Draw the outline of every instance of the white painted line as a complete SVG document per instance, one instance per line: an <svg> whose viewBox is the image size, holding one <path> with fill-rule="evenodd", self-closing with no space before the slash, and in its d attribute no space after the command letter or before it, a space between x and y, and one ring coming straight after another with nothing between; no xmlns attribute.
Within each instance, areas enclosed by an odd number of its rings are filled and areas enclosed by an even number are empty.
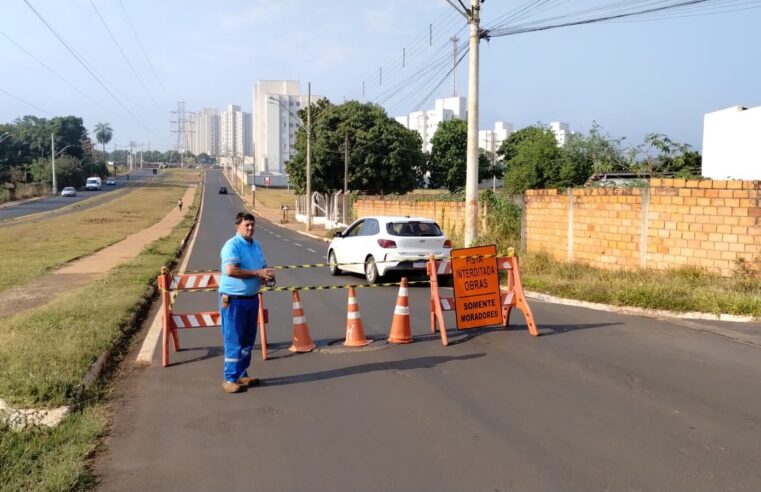
<svg viewBox="0 0 761 492"><path fill-rule="evenodd" d="M286 238L281 238L284 240L282 241L289 242L290 240Z"/></svg>
<svg viewBox="0 0 761 492"><path fill-rule="evenodd" d="M316 253L318 252L310 248L307 248L307 251L314 253Z"/></svg>
<svg viewBox="0 0 761 492"><path fill-rule="evenodd" d="M278 234L275 234L275 237L280 238L282 237Z"/></svg>
<svg viewBox="0 0 761 492"><path fill-rule="evenodd" d="M302 247L302 244L295 242L294 241L294 245L296 245L298 247Z"/></svg>

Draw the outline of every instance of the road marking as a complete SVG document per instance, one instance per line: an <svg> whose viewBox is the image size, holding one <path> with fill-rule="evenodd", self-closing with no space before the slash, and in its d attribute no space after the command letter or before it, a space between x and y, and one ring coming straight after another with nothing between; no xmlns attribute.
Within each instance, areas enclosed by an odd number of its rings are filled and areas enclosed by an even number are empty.
<svg viewBox="0 0 761 492"><path fill-rule="evenodd" d="M282 238L283 241L287 242L291 241L290 240L286 238Z"/></svg>
<svg viewBox="0 0 761 492"><path fill-rule="evenodd" d="M294 245L296 245L298 247L302 247L302 244L295 242L294 241Z"/></svg>
<svg viewBox="0 0 761 492"><path fill-rule="evenodd" d="M280 238L282 237L278 234L275 234L275 237Z"/></svg>
<svg viewBox="0 0 761 492"><path fill-rule="evenodd" d="M314 253L317 253L317 251L310 248L307 248L307 251Z"/></svg>

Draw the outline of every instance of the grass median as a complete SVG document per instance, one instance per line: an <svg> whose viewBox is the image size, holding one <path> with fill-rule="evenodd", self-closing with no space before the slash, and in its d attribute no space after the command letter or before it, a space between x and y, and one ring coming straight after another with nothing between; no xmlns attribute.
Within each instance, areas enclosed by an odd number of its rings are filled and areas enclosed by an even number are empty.
<svg viewBox="0 0 761 492"><path fill-rule="evenodd" d="M96 252L156 223L171 210L189 185L198 181L198 174L173 170L156 182L134 188L115 200L96 207L59 216L40 216L33 221L0 228L0 270L3 274L0 278L0 293L11 288L24 285L56 268L76 259Z"/></svg>
<svg viewBox="0 0 761 492"><path fill-rule="evenodd" d="M177 256L178 246L191 227L200 196L200 189L185 218L169 235L151 244L135 257L84 287L67 292L46 305L4 319L0 331L0 396L15 406L51 407L68 403L84 375L99 355L116 344L125 348L128 337L124 336L125 325L141 302L162 265L170 263ZM79 490L94 487L94 482L88 471L87 463L107 425L102 399L105 382L101 381L88 393L85 404L54 429L34 428L23 431L14 431L0 426L0 490ZM159 208L166 200L166 187L162 185L129 195L142 201L141 206ZM102 210L94 209L83 213L98 217L102 216ZM50 219L50 226L55 227L60 218Z"/></svg>

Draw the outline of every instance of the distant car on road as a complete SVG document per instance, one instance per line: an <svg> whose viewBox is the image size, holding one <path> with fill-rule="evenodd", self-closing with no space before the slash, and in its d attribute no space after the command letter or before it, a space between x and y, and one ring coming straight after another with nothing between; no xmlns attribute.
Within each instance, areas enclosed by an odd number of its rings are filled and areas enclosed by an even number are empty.
<svg viewBox="0 0 761 492"><path fill-rule="evenodd" d="M108 177L106 181L106 185L111 186L116 185L116 181L115 178L111 177Z"/></svg>
<svg viewBox="0 0 761 492"><path fill-rule="evenodd" d="M227 188L224 186L223 186L219 188L219 194L227 194L228 192Z"/></svg>
<svg viewBox="0 0 761 492"><path fill-rule="evenodd" d="M358 219L345 230L334 237L328 248L328 259L331 275L337 275L344 271L364 274L368 284L376 284L383 275L391 272L426 273L426 261L431 254L437 257L449 257L452 243L432 219L391 216L373 216Z"/></svg>
<svg viewBox="0 0 761 492"><path fill-rule="evenodd" d="M77 196L76 189L73 187L64 187L61 192L61 196L64 197L75 197Z"/></svg>

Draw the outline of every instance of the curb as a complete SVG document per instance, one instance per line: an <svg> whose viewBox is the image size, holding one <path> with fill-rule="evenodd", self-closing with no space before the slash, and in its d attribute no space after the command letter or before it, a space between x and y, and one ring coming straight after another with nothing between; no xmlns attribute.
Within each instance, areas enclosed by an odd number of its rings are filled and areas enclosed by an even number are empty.
<svg viewBox="0 0 761 492"><path fill-rule="evenodd" d="M726 314L716 314L697 312L680 312L663 310L611 305L571 299L553 296L548 294L525 290L526 297L555 304L565 305L615 313L655 318L665 318L718 321L744 323L757 321L751 316Z"/></svg>

